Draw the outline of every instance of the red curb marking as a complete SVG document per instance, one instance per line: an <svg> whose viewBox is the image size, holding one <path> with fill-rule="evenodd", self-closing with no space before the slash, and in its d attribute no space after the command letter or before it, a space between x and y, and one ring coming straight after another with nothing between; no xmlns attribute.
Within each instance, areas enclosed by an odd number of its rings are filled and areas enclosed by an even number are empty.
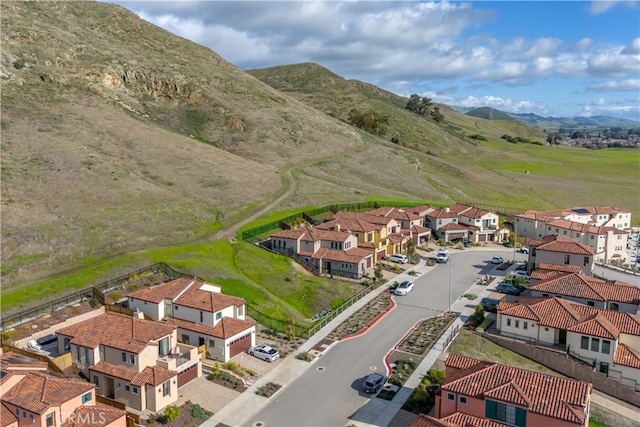
<svg viewBox="0 0 640 427"><path fill-rule="evenodd" d="M392 304L385 311L381 313L367 326L362 330L354 334L343 337L338 341L345 341L351 339L356 338L363 335L378 322L392 310L397 306L394 300L390 294L389 298Z"/></svg>
<svg viewBox="0 0 640 427"><path fill-rule="evenodd" d="M387 370L387 376L390 377L393 371L391 367L391 364L388 359L392 353L398 349L401 344L414 330L418 328L420 324L424 322L427 319L421 319L413 325L411 329L403 335L400 339L387 353L384 358L384 362Z"/></svg>

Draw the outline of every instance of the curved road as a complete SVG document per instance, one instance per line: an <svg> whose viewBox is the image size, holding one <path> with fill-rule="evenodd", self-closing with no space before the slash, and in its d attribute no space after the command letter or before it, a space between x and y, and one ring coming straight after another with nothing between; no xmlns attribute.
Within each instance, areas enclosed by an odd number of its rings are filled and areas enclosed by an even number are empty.
<svg viewBox="0 0 640 427"><path fill-rule="evenodd" d="M351 416L369 401L371 396L361 392L363 379L373 370L385 373L384 357L419 320L440 314L449 309L449 282L451 286L451 304L470 287L480 274L488 274L495 266L488 262L493 255L501 255L508 260L513 254L509 251L497 251L472 250L452 254L449 264L438 265L427 273L414 279L414 290L405 297L393 297L398 305L364 335L337 343L324 354L321 359L261 410L245 423L246 427L260 424L264 427L277 426L344 426L348 424ZM518 260L525 256L518 253ZM450 270L453 278L448 281Z"/></svg>

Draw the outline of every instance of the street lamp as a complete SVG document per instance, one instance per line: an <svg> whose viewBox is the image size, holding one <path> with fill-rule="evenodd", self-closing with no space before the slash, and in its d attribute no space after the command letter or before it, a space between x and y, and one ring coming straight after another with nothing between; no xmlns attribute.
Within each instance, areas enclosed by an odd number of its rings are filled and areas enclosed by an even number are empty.
<svg viewBox="0 0 640 427"><path fill-rule="evenodd" d="M449 263L449 279L448 294L449 308L448 312L450 315L451 311L451 292L452 272L452 261L450 258Z"/></svg>

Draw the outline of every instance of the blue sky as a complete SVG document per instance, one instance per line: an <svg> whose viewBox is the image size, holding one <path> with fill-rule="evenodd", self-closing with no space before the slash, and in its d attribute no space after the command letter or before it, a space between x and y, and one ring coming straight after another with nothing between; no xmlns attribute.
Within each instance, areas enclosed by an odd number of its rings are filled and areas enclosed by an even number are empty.
<svg viewBox="0 0 640 427"><path fill-rule="evenodd" d="M466 107L490 106L508 112L533 113L545 116L591 116L601 114L640 120L640 9L638 1L624 2L609 0L593 1L510 1L436 2L330 1L326 2L296 1L197 1L117 2L147 20L174 33L208 47L243 70L304 62L315 62L348 79L362 80L404 96L416 93L442 103Z"/></svg>

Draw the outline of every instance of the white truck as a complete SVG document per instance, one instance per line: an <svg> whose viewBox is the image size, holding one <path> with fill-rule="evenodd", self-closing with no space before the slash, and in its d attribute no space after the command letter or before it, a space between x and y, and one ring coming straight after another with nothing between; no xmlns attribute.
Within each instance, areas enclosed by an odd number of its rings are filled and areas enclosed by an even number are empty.
<svg viewBox="0 0 640 427"><path fill-rule="evenodd" d="M447 263L449 259L449 253L448 249L444 248L440 248L436 256L436 262L439 263Z"/></svg>

